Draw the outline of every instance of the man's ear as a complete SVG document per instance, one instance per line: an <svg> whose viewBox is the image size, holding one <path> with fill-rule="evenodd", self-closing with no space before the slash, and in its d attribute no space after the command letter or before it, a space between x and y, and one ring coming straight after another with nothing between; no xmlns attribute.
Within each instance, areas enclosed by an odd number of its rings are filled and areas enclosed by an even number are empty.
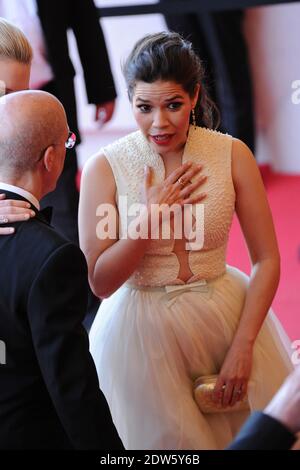
<svg viewBox="0 0 300 470"><path fill-rule="evenodd" d="M48 146L44 153L43 160L45 169L49 172L51 172L55 161L54 146Z"/></svg>

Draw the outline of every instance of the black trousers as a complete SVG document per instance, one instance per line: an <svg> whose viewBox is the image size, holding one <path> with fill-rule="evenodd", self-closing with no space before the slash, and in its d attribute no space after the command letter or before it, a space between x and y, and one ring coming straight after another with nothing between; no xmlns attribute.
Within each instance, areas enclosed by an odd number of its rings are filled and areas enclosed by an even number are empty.
<svg viewBox="0 0 300 470"><path fill-rule="evenodd" d="M239 10L198 13L182 15L167 15L165 19L170 30L178 32L192 42L204 65L207 73L206 82L211 96L219 108L221 115L221 123L220 130L228 133L242 140L254 151L255 139L252 81L248 56L248 50L243 30L244 11ZM170 13L172 0L159 0L165 3L170 3Z"/></svg>

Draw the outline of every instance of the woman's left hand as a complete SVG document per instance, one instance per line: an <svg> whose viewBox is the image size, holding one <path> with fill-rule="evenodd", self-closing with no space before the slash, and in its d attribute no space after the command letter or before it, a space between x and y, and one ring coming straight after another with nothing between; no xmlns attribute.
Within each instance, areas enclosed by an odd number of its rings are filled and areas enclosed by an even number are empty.
<svg viewBox="0 0 300 470"><path fill-rule="evenodd" d="M227 354L218 377L218 380L213 393L213 399L215 403L219 403L223 406L233 406L238 401L242 400L246 394L252 367L253 351L253 346L245 345L234 345L233 343Z"/></svg>

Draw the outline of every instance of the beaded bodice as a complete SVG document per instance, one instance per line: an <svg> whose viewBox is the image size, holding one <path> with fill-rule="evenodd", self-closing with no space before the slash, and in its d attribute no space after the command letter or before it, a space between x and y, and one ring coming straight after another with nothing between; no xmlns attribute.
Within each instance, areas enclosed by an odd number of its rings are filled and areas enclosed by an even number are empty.
<svg viewBox="0 0 300 470"><path fill-rule="evenodd" d="M203 164L203 171L207 176L207 181L194 192L206 192L207 196L202 202L204 210L204 226L204 239L201 248L188 250L188 262L192 275L188 283L203 279L211 279L219 276L225 272L225 261L227 242L235 205L235 194L231 171L231 159L232 137L221 133L203 128L190 126L189 132L183 155L182 162L189 161ZM144 177L144 165L152 166L153 184L157 184L165 180L165 170L164 163L161 157L153 151L141 132L137 131L101 149L112 169L116 184L116 201L119 211L119 232L120 237L124 236L130 222L130 218L124 204L120 204L121 196L127 196L127 209L132 204L141 202L141 189ZM139 265L128 282L138 286L159 286L185 283L178 276L180 264L177 255L173 252L174 246L174 234L171 229L171 237L167 238L162 235L157 239L153 239ZM198 213L193 205L193 215L198 218Z"/></svg>

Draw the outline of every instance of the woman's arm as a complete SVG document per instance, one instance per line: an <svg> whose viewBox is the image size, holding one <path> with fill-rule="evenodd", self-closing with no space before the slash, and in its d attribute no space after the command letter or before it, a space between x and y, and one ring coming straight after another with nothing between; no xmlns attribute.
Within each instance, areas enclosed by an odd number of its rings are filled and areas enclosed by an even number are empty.
<svg viewBox="0 0 300 470"><path fill-rule="evenodd" d="M128 237L124 239L118 239L118 235L101 239L97 237L96 230L97 225L101 219L96 215L97 209L101 204L109 204L116 219L116 226L118 232L118 215L115 198L116 192L116 183L110 166L104 155L98 155L90 159L87 163L82 174L79 210L79 233L80 245L87 259L90 285L96 296L103 298L108 297L122 285L131 275L135 270L143 256L151 239L132 239ZM150 208L152 204L195 203L203 199L205 195L201 194L194 198L190 197L190 193L204 182L204 177L197 178L195 182L186 185L183 189L177 181L179 177L184 177L188 181L201 170L200 166L185 163L177 169L160 185L152 186L152 175L150 167L145 171L144 188L144 197L145 207ZM141 223L145 222L150 227L151 222L149 216L150 210L145 215L137 218Z"/></svg>
<svg viewBox="0 0 300 470"><path fill-rule="evenodd" d="M224 405L233 404L245 395L252 365L253 346L276 292L280 276L280 257L271 213L262 179L253 155L247 146L241 141L234 138L232 152L232 171L233 181L236 193L236 211L248 248L252 264L250 280L238 327L231 346L223 364L215 391L215 399L221 398ZM224 392L222 395L222 387L224 387Z"/></svg>
<svg viewBox="0 0 300 470"><path fill-rule="evenodd" d="M280 256L273 221L264 186L260 173L253 156L248 147L240 141L234 139L233 146L233 171L233 180L236 192L236 211L248 248L252 264L250 282L238 329L233 342L237 343L253 345L272 302L278 286L280 275Z"/></svg>
<svg viewBox="0 0 300 470"><path fill-rule="evenodd" d="M79 235L80 245L87 259L90 285L93 291L98 297L103 298L108 297L128 279L144 254L148 241L141 239L137 240L127 239L118 240L118 213L115 200L116 186L113 174L110 166L104 155L98 155L90 159L85 166L82 174L79 209ZM101 204L109 204L112 209L111 213L115 219L116 233L110 238L101 239L97 237L96 228L102 217L96 216L97 210Z"/></svg>

